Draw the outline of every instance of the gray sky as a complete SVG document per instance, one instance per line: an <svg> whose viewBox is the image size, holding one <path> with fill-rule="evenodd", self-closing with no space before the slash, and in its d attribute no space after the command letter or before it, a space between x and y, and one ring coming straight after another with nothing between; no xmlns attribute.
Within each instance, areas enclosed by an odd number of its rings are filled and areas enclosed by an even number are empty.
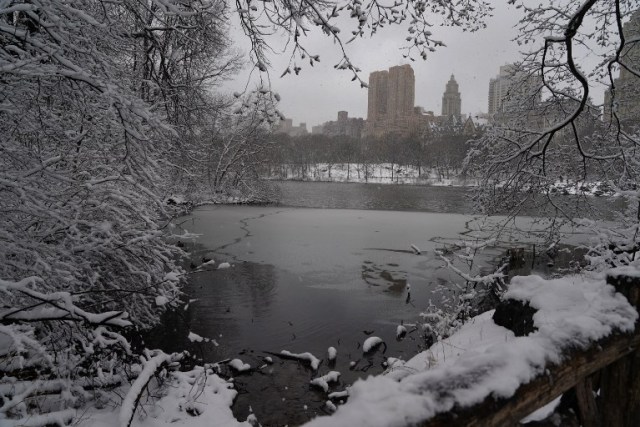
<svg viewBox="0 0 640 427"><path fill-rule="evenodd" d="M370 72L410 62L416 76L415 103L439 115L441 111L441 101L445 86L451 74L455 75L462 98L462 113L475 115L480 112L486 112L489 80L497 74L500 66L519 59L518 46L512 40L516 34L514 27L518 20L519 12L503 3L496 3L494 16L487 21L488 28L474 33L462 32L460 28L444 27L433 27L434 38L444 41L446 46L429 55L426 61L417 58L415 62L402 58L401 46L406 36L404 27L388 27L371 38L359 39L347 46L352 63L362 69L361 77L366 81ZM281 95L280 110L296 124L306 121L309 131L311 126L335 119L339 110L347 110L350 117L366 118L367 100L367 91L356 82L352 82L350 72L334 70L333 66L341 59L340 50L331 40L319 31L313 31L305 43L308 50L320 55L320 63L310 67L306 61L300 75L288 75L283 78L278 77L289 65L289 55L272 54L270 58L272 67L270 74L272 89ZM230 91L242 91L250 78L248 69L224 86ZM241 51L248 52L247 41L236 26L231 31ZM341 26L341 34L347 40L355 23ZM283 43L283 37L274 36L270 41L273 48ZM255 86L257 82L249 80L249 87ZM597 102L602 95L596 95Z"/></svg>

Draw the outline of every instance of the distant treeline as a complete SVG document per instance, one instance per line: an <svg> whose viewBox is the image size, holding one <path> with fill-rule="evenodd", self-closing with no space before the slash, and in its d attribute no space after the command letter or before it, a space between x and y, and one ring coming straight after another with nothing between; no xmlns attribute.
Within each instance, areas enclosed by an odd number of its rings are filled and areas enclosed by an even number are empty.
<svg viewBox="0 0 640 427"><path fill-rule="evenodd" d="M361 165L384 164L413 167L419 174L435 171L444 179L460 171L468 148L468 141L477 137L479 134L469 135L452 129L451 131L430 132L424 135L412 135L403 137L391 136L358 139L346 136L308 135L293 137L283 133L272 135L270 150L265 154L264 175L271 176L282 165L296 165L300 168L308 168L312 165L323 164L356 164Z"/></svg>

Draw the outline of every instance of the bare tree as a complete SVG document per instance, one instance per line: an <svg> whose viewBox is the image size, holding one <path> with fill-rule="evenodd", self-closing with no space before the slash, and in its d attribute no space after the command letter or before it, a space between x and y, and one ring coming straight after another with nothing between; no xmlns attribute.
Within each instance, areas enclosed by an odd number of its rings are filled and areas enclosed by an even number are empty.
<svg viewBox="0 0 640 427"><path fill-rule="evenodd" d="M504 103L504 108L486 134L474 142L467 160L468 170L482 179L475 201L488 213L497 212L513 215L527 212L533 206L547 209L547 214L572 220L577 216L583 216L591 206L593 188L611 188L627 198L629 210L621 219L620 231L614 233L619 243L606 242L605 247L620 245L626 249L634 248L638 233L639 206L637 189L638 173L638 110L633 107L640 80L638 71L639 3L635 1L590 0L562 2L552 1L533 8L525 2L511 2L525 13L520 22L518 43L529 48L512 76L514 89ZM590 96L596 87L609 87L604 106L595 104ZM577 194L573 198L562 194L569 192ZM559 229L553 221L555 232Z"/></svg>
<svg viewBox="0 0 640 427"><path fill-rule="evenodd" d="M347 45L356 39L373 35L386 26L406 24L407 35L401 48L407 58L419 57L426 59L428 54L445 45L443 41L436 39L432 32L434 25L447 25L456 26L468 31L476 31L486 26L484 19L490 15L493 9L490 2L482 0L455 0L446 2L434 0L417 0L395 1L373 0L368 1L352 0L327 1L323 0L305 0L294 2L282 0L255 3L248 0L237 0L236 4L242 27L251 42L251 57L259 71L267 71L269 66L269 54L274 48L270 43L270 37L275 33L283 33L288 36L288 43L292 46L289 65L281 74L299 74L307 61L311 67L320 60L320 56L305 47L305 37L315 26L337 44L338 59L334 66L337 70L345 70L365 88L367 83L360 77L360 69L350 59ZM352 27L345 37L345 22Z"/></svg>

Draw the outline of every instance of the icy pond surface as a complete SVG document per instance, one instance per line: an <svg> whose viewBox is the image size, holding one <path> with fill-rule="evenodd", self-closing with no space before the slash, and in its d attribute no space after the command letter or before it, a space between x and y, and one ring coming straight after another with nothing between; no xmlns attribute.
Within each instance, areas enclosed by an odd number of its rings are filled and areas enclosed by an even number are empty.
<svg viewBox="0 0 640 427"><path fill-rule="evenodd" d="M184 243L195 265L200 265L203 257L216 261L191 273L185 293L192 302L184 309L167 316L164 326L154 334L167 351L190 347L197 358L207 362L238 358L256 369L235 376L236 387L240 392L233 409L239 419L244 419L251 409L263 425L299 424L325 411L326 393L309 386L309 380L332 369L341 372L340 383L331 384L331 391L340 391L360 377L383 372L382 362L389 356L407 358L422 350L426 344L420 330L411 327L430 303L438 304L448 293L436 290L452 281L460 282L434 254L433 249L460 238L476 226L463 188L286 182L281 184L281 205L266 207L240 206L204 206L178 221L183 229L200 236L194 241ZM324 361L316 374L301 363L272 356L282 350L298 353L310 352ZM387 345L372 355L363 356L362 343L370 336L379 336ZM192 343L187 340L189 332L216 340L217 346L210 342ZM336 363L328 368L327 347L336 347L338 354ZM410 332L404 340L396 341L396 329L403 322ZM486 256L485 263L501 253L496 250ZM268 355L275 363L260 368ZM420 248L422 254L415 254L410 245ZM217 269L225 261L231 267Z"/></svg>

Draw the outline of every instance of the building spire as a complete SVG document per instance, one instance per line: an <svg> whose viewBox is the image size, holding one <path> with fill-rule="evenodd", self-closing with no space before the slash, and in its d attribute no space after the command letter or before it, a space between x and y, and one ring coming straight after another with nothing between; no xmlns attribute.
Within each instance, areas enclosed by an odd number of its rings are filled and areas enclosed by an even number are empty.
<svg viewBox="0 0 640 427"><path fill-rule="evenodd" d="M450 80L446 85L442 100L442 116L453 116L459 118L461 114L461 99L459 91L458 85L453 74L451 74Z"/></svg>

